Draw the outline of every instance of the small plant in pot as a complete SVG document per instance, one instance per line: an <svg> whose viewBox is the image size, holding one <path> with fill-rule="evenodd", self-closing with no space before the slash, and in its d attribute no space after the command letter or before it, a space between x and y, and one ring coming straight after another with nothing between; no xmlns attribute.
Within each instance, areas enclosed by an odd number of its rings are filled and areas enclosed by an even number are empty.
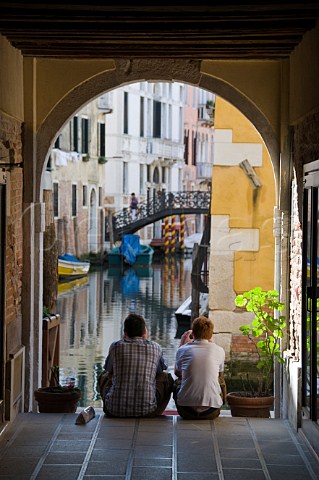
<svg viewBox="0 0 319 480"><path fill-rule="evenodd" d="M38 388L34 393L35 399L38 403L39 413L75 413L77 408L78 402L81 397L81 389L75 386L73 381L71 381L65 385L61 385L59 379L59 366L55 366L51 368L51 381L52 385L48 387Z"/></svg>
<svg viewBox="0 0 319 480"><path fill-rule="evenodd" d="M239 392L230 392L227 396L227 401L231 409L232 416L248 416L269 417L273 404L274 399L272 390L275 360L283 365L283 360L281 352L281 340L284 335L284 331L286 324L285 317L280 314L285 308L284 304L279 301L279 293L275 290L264 291L260 286L236 296L235 302L236 306L254 314L254 318L251 323L240 327L242 334L248 337L253 344L258 358L257 366L257 385L255 386L247 379L247 384L244 384L243 390Z"/></svg>

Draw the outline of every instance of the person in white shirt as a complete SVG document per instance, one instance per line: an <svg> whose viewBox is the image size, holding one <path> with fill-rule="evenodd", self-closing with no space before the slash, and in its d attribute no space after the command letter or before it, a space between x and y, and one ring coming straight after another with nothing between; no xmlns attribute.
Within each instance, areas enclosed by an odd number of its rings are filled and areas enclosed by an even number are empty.
<svg viewBox="0 0 319 480"><path fill-rule="evenodd" d="M213 342L213 322L204 316L200 316L193 321L192 329L184 333L181 339L181 344L176 353L175 372L177 378L174 385L173 394L177 410L180 416L186 419L213 419L219 416L221 407L223 403L222 392L220 384L224 384L223 372L224 370L225 352L222 348Z"/></svg>

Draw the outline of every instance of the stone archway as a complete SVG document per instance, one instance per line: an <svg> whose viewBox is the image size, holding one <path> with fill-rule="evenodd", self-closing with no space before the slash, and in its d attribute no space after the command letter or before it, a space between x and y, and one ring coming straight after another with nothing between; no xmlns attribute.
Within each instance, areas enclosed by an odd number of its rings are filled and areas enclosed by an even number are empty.
<svg viewBox="0 0 319 480"><path fill-rule="evenodd" d="M138 59L136 60L118 60L114 62L115 68L96 75L77 85L65 95L61 95L60 101L46 114L36 134L36 147L32 151L34 163L33 177L35 181L33 192L33 201L40 206L42 201L42 180L50 149L58 133L74 114L86 104L103 93L127 84L142 81L176 81L188 84L211 91L227 100L242 112L255 127L263 139L271 157L277 186L279 185L279 150L278 131L255 99L232 83L231 79L223 76L216 76L209 71L203 71L201 62L192 60ZM43 265L41 254L36 253L41 250L42 240L42 232L37 229L33 239L30 239L30 250L32 254L32 269L30 269L30 277L33 283L39 285L37 296L35 300L40 310L42 295L42 287L41 282ZM40 363L39 341L40 335L34 337L32 354L35 363ZM40 225L41 208L36 208L34 213L35 217L35 225ZM34 320L31 315L30 324ZM36 387L36 379L34 379L34 387ZM277 105L277 99L272 102ZM33 326L37 331L37 325ZM38 244L39 248L35 248Z"/></svg>
<svg viewBox="0 0 319 480"><path fill-rule="evenodd" d="M186 60L138 59L134 60L115 60L115 69L99 74L77 86L61 99L45 118L37 133L36 191L37 198L41 202L41 181L49 150L57 134L78 109L90 101L105 92L129 83L141 81L178 81L206 89L222 97L231 103L243 113L257 129L264 141L273 162L276 183L278 186L279 166L279 142L272 124L254 101L229 82L227 78L218 78L209 73L203 73L200 61Z"/></svg>

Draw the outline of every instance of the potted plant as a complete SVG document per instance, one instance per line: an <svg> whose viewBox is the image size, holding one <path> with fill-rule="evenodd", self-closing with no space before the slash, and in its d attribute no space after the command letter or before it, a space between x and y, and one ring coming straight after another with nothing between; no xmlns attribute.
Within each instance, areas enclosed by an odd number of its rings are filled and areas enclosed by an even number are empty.
<svg viewBox="0 0 319 480"><path fill-rule="evenodd" d="M38 403L38 408L40 413L75 413L77 408L78 402L81 397L81 389L75 386L73 381L71 381L66 385L61 385L59 381L59 367L55 366L51 369L52 373L53 385L48 387L38 388L34 393L35 399Z"/></svg>
<svg viewBox="0 0 319 480"><path fill-rule="evenodd" d="M52 314L49 308L45 306L43 306L43 318L49 318L53 315Z"/></svg>
<svg viewBox="0 0 319 480"><path fill-rule="evenodd" d="M257 385L252 384L248 376L241 392L228 392L227 401L231 410L232 416L247 416L270 417L270 411L273 407L274 398L272 389L273 385L274 365L276 360L283 365L283 360L281 350L281 340L283 337L286 324L285 317L279 314L285 309L284 304L279 301L279 293L275 290L264 291L261 287L257 287L242 294L237 295L235 301L236 306L254 314L254 318L251 323L240 327L242 334L248 337L253 344L258 358L257 365Z"/></svg>

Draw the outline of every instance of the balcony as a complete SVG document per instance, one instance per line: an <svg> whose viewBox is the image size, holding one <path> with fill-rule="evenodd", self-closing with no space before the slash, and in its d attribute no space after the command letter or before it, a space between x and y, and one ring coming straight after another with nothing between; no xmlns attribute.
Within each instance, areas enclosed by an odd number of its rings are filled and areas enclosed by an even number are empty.
<svg viewBox="0 0 319 480"><path fill-rule="evenodd" d="M212 163L204 162L200 163L197 163L196 168L196 175L197 179L202 180L211 180L212 177L213 165Z"/></svg>
<svg viewBox="0 0 319 480"><path fill-rule="evenodd" d="M112 113L112 109L111 98L109 94L107 93L102 95L97 99L97 103L98 109L102 111L107 114Z"/></svg>
<svg viewBox="0 0 319 480"><path fill-rule="evenodd" d="M147 152L157 158L164 158L168 160L179 160L182 162L184 158L184 146L180 143L171 141L171 140L153 138L148 140L147 147Z"/></svg>

